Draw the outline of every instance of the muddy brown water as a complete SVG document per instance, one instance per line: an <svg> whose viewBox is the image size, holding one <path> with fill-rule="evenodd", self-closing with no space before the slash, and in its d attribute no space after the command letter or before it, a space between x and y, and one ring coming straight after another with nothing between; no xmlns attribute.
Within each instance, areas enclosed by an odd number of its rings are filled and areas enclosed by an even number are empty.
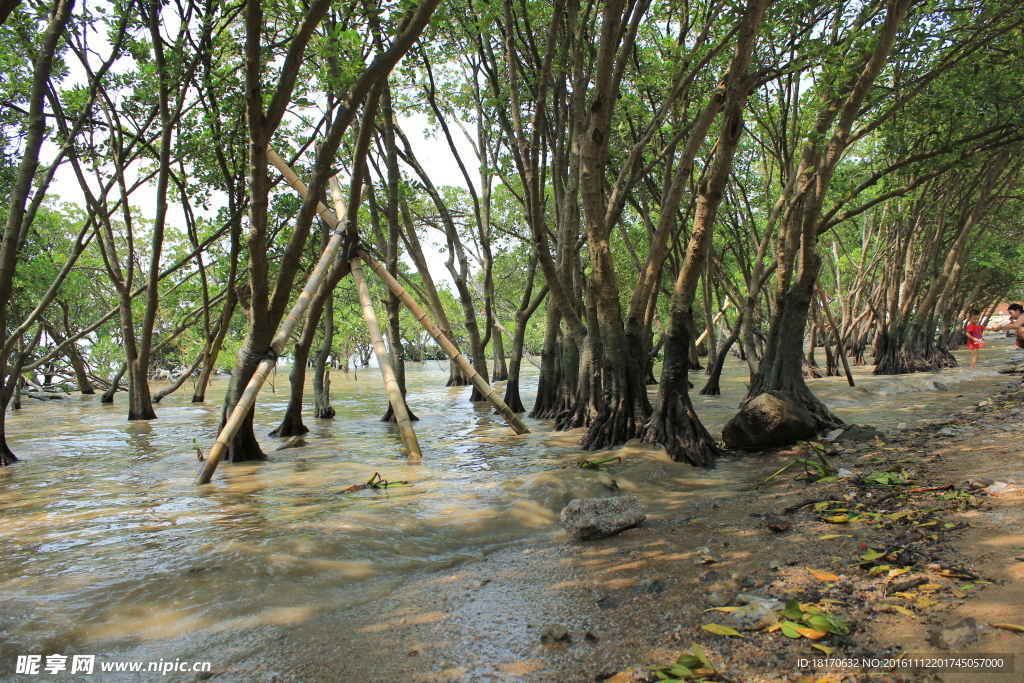
<svg viewBox="0 0 1024 683"><path fill-rule="evenodd" d="M469 388L446 388L447 364L427 363L408 366L409 399L424 455L421 464L407 464L393 426L378 422L386 401L376 369L362 369L357 380L335 373L331 399L338 413L334 420L308 420L307 447L272 452L281 441L263 436L278 423L288 399L284 372L259 395L256 430L272 459L266 463L220 466L212 486L193 487L198 465L191 440L207 448L214 438L225 379L216 379L206 404L192 405L189 385L157 407L157 421L128 423L122 394L112 406L100 404L98 396L43 403L29 400L8 418L9 441L23 462L0 470L0 539L0 680L30 680L14 673L16 654L96 654L99 660L203 660L218 668L255 653L284 629L315 628L318 613L358 606L389 596L409 581L425 581L437 570L481 558L510 544L562 539L556 513L572 498L607 493L598 476L564 465L581 456L564 436L551 435L549 423L525 419L533 433L516 437L486 404L469 404ZM891 429L902 421L913 427L974 404L1011 379L996 370L1020 355L1008 341L996 340L983 351L981 366L899 377L871 377L868 368L854 368L857 387L849 388L844 377L813 380L810 387L844 420ZM642 449L632 449L616 479L652 507L670 506L697 492L724 495L763 476L766 467L755 458L726 460L713 472L677 465ZM697 412L715 434L733 414L747 382L746 364L730 359L719 397L694 397ZM339 492L351 484L365 482L374 473L411 485L383 491ZM524 372L524 402L532 403L537 372L530 366ZM184 673L152 678L187 680ZM149 680L138 673L123 680ZM705 376L694 373L698 389ZM121 680L106 673L99 680Z"/></svg>

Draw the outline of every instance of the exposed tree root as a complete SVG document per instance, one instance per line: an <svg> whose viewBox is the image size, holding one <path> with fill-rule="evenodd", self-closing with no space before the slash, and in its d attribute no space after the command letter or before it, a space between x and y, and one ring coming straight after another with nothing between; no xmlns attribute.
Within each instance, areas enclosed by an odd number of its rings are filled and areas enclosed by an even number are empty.
<svg viewBox="0 0 1024 683"><path fill-rule="evenodd" d="M397 420L394 415L393 408L389 401L388 407L384 415L380 421L383 422L397 423ZM408 404L405 405L411 421L417 421L420 419L408 408Z"/></svg>

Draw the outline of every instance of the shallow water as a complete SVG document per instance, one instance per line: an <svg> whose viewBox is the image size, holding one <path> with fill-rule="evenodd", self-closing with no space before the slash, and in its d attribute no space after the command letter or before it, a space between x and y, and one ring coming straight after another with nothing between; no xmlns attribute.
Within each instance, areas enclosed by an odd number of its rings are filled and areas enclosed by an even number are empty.
<svg viewBox="0 0 1024 683"><path fill-rule="evenodd" d="M309 446L270 453L271 463L220 466L210 487L192 487L198 465L191 440L207 448L214 437L225 380L217 380L205 405L189 404L190 387L164 400L156 421L127 423L123 394L113 406L100 404L98 395L42 404L31 400L7 422L10 444L24 462L0 470L1 536L5 550L0 562L0 677L27 681L13 674L15 654L96 654L105 659L186 659L225 662L253 651L284 627L297 628L320 611L357 605L388 594L420 573L481 557L505 545L557 535L556 512L572 498L605 492L598 475L560 467L580 455L565 436L551 438L550 424L525 419L533 433L517 437L487 406L468 402L469 388L445 388L447 370L435 362L408 366L409 404L421 419L416 425L424 455L422 464L406 464L393 426L379 422L386 400L375 368L360 370L358 380L334 375L331 400L339 415L333 420L307 420ZM900 377L868 377L869 368L855 368L856 389L840 377L811 381L811 389L845 420L891 428L901 421L913 426L971 405L1010 379L995 370L1018 353L1010 344L996 341L983 352L982 367ZM695 470L634 449L617 476L624 488L657 505L698 491L727 493L761 474L757 461L727 460L714 472ZM720 397L693 397L699 415L715 434L735 411L747 378L744 364L730 360ZM258 402L257 432L269 453L280 441L263 436L279 421L287 401L285 373L277 373L277 393L265 387ZM339 492L347 486L367 481L373 473L411 485L383 491ZM536 386L536 370L525 367L523 401L530 406ZM938 391L935 380L945 383L950 391ZM698 389L705 378L695 373Z"/></svg>

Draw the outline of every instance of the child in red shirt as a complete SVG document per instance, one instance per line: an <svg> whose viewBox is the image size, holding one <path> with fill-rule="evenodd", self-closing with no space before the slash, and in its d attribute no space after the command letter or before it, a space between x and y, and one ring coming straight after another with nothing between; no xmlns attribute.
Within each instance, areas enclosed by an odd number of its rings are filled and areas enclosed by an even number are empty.
<svg viewBox="0 0 1024 683"><path fill-rule="evenodd" d="M986 328L978 323L980 316L980 311L972 308L969 312L969 320L966 329L967 343L967 347L971 352L972 357L971 368L976 368L979 357L979 349L984 347L982 336Z"/></svg>

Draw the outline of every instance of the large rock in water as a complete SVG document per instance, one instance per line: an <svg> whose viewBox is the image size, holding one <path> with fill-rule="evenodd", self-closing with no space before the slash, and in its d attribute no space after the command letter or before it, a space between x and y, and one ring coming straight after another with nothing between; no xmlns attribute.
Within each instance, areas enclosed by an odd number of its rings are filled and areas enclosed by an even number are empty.
<svg viewBox="0 0 1024 683"><path fill-rule="evenodd" d="M611 536L638 525L644 521L646 517L637 498L633 496L608 498L587 498L571 500L561 513L561 523L570 537L577 540L591 540Z"/></svg>
<svg viewBox="0 0 1024 683"><path fill-rule="evenodd" d="M768 391L752 400L724 426L722 434L726 446L730 448L760 448L786 446L814 436L816 431L816 421L804 407L789 394L779 391Z"/></svg>

